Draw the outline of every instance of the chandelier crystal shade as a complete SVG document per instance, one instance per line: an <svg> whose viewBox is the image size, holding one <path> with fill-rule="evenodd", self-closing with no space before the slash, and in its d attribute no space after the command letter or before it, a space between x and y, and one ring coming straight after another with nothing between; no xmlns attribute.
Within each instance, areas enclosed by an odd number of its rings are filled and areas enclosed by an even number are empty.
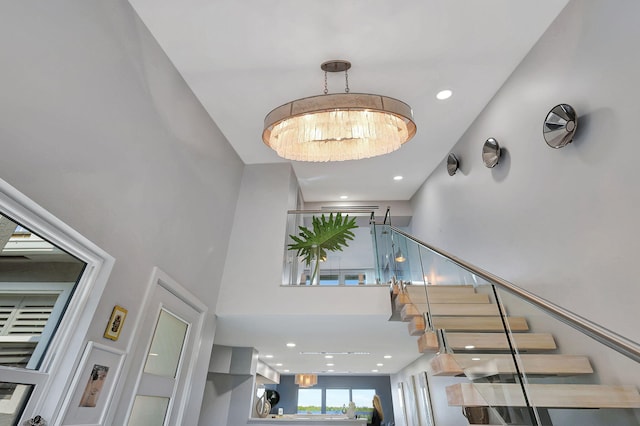
<svg viewBox="0 0 640 426"><path fill-rule="evenodd" d="M296 100L276 108L267 115L264 123L263 140L265 144L275 150L279 156L290 160L318 162L353 160L372 157L389 153L398 149L415 135L416 130L411 107L405 103L393 98L379 95L356 93L349 93L347 84L346 93L336 94L327 94L325 79L325 94ZM351 65L345 61L333 61L322 64L322 69L326 71L346 71Z"/></svg>
<svg viewBox="0 0 640 426"><path fill-rule="evenodd" d="M304 388L311 387L317 384L317 375L315 374L296 374L295 377L295 384L296 384L300 387Z"/></svg>

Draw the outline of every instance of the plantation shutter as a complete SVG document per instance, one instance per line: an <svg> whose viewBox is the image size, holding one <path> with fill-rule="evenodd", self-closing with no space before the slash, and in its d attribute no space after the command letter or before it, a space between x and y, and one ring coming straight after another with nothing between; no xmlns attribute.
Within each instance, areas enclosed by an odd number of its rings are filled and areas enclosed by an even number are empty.
<svg viewBox="0 0 640 426"><path fill-rule="evenodd" d="M8 295L4 294L0 303L0 365L16 367L25 367L30 359L51 314L59 294L42 294Z"/></svg>

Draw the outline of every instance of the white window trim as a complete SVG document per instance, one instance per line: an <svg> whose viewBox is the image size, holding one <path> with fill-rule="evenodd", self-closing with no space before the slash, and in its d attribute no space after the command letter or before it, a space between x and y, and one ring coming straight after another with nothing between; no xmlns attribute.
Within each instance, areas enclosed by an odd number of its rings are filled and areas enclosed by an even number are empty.
<svg viewBox="0 0 640 426"><path fill-rule="evenodd" d="M31 375L40 377L43 372L48 378L33 395L25 410L24 417L29 417L40 413L49 418L48 423L52 425L61 423L62 403L69 388L75 370L85 345L86 335L114 264L114 258L6 182L0 178L0 211L42 237L86 263L86 267L79 282L62 321L55 336L52 340L38 372L32 372Z"/></svg>

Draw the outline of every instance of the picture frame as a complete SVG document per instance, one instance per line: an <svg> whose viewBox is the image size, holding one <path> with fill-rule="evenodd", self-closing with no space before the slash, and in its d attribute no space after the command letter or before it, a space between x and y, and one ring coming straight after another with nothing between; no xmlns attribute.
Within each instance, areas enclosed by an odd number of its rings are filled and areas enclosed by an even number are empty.
<svg viewBox="0 0 640 426"><path fill-rule="evenodd" d="M65 402L64 425L91 426L103 426L106 418L108 408L113 397L116 385L120 376L125 356L124 351L113 348L90 341L88 342L71 385L72 392L70 397Z"/></svg>
<svg viewBox="0 0 640 426"><path fill-rule="evenodd" d="M420 399L421 403L420 404L422 409L423 415L421 416L425 419L426 425L424 426L433 426L435 422L432 403L431 398L429 377L427 372L424 371L418 375L418 382Z"/></svg>
<svg viewBox="0 0 640 426"><path fill-rule="evenodd" d="M121 332L128 310L120 306L116 305L113 309L112 313L104 333L104 337L111 340L117 341Z"/></svg>

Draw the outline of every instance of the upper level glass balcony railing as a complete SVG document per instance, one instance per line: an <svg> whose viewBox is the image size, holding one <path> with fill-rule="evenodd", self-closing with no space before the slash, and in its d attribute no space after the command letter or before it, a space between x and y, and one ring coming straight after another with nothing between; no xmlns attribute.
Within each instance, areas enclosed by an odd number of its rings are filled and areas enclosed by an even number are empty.
<svg viewBox="0 0 640 426"><path fill-rule="evenodd" d="M362 210L297 210L288 212L284 252L283 285L308 285L341 286L374 285L387 282L381 280L377 273L375 263L373 234L369 223L371 212ZM337 248L331 244L344 227L336 226L327 226L320 229L314 229L314 218L320 223L326 224L331 220L335 225L335 218L339 214L342 222L352 221L356 228L350 228L344 240L345 244L338 244ZM316 244L307 251L300 252L295 249L290 249L290 245L298 242L293 237L303 241Z"/></svg>

